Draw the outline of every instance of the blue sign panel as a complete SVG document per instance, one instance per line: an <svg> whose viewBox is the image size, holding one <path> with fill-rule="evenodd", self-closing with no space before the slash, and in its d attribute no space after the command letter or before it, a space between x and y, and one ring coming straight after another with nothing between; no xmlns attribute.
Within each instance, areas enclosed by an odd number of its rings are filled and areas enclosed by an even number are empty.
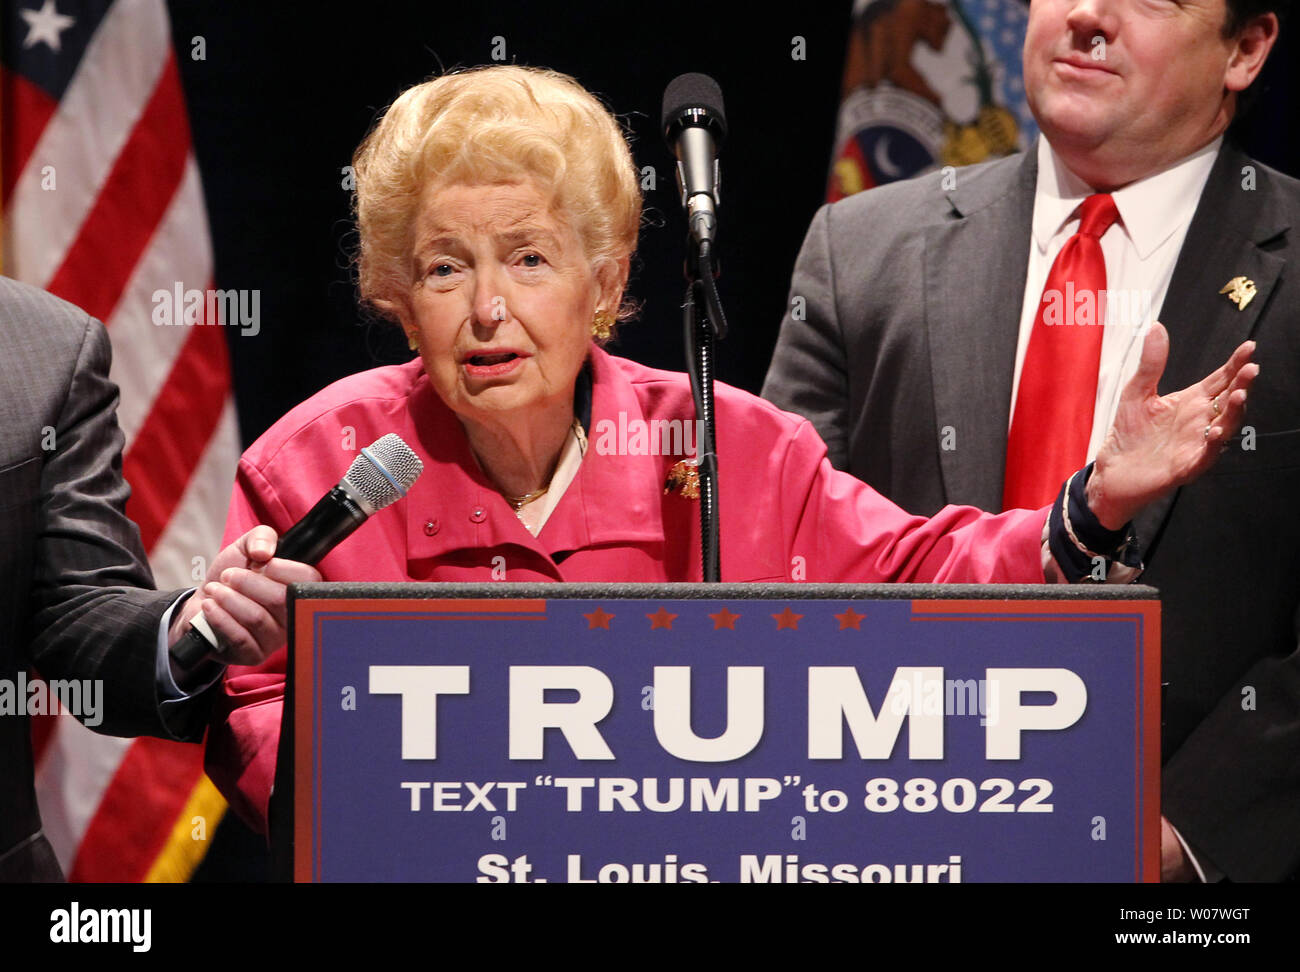
<svg viewBox="0 0 1300 972"><path fill-rule="evenodd" d="M295 878L316 881L579 882L586 883L1116 881L1153 880L1158 876L1158 605L1155 601L1007 600L637 600L611 599L298 600L296 617Z"/></svg>

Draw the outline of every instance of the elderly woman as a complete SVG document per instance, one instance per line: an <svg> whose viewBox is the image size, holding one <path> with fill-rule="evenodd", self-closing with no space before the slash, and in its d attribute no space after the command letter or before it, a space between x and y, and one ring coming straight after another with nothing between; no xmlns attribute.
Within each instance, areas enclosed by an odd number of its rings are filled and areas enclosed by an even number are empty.
<svg viewBox="0 0 1300 972"><path fill-rule="evenodd" d="M662 432L690 427L695 415L688 379L612 356L599 347L626 309L624 291L642 213L637 174L623 134L613 117L573 79L547 71L501 66L445 76L405 91L362 144L355 156L362 298L402 326L418 356L406 365L373 369L338 382L290 412L249 449L240 462L226 534L236 537L260 522L284 531L336 481L360 445L395 431L421 455L426 470L407 497L327 555L318 566L325 580L406 581L699 581L698 503L689 489L664 487L683 455L663 455ZM1157 399L1154 389L1168 348L1158 327L1091 477L1075 476L1047 527L1048 510L995 515L949 507L929 520L907 514L827 462L825 447L808 422L736 389L716 388L723 580L1036 582L1086 572L1094 549L1109 557L1123 546L1122 527L1142 505L1207 468L1240 419L1255 368L1244 345L1220 371L1188 391ZM208 771L243 817L263 829L274 768L287 654L282 650L257 669L231 669L208 746ZM245 578L239 570L204 594L220 608L232 605Z"/></svg>

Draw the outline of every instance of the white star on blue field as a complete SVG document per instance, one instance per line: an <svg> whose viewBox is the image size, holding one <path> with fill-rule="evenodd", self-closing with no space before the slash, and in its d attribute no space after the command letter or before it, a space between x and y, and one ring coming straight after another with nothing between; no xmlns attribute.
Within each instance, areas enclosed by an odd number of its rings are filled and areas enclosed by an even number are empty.
<svg viewBox="0 0 1300 972"><path fill-rule="evenodd" d="M970 21L978 26L986 51L1002 67L994 72L993 98L996 103L1007 107L1015 117L1022 131L1022 145L1027 146L1038 133L1037 125L1029 111L1024 92L1022 64L1022 51L1028 15L1027 5L1018 0L949 0L954 4L960 4Z"/></svg>
<svg viewBox="0 0 1300 972"><path fill-rule="evenodd" d="M47 0L39 10L21 8L18 12L29 28L23 44L24 49L30 48L39 43L45 44L54 52L59 52L61 48L61 33L75 23L75 18L61 14L57 9L55 0Z"/></svg>

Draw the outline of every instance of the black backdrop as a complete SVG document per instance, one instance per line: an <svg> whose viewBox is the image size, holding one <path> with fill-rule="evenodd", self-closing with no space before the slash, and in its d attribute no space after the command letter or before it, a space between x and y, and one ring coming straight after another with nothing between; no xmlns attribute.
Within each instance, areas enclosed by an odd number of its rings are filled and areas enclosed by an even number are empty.
<svg viewBox="0 0 1300 972"><path fill-rule="evenodd" d="M410 357L397 329L359 314L350 265L353 237L342 170L378 111L409 85L449 67L489 63L502 38L507 60L569 72L606 101L631 126L636 164L657 170L629 293L644 305L640 320L625 326L614 351L660 368L683 369L680 311L684 225L671 176L671 161L657 129L663 88L678 73L700 70L717 78L726 99L731 135L722 153L721 290L733 331L717 352L719 378L756 392L761 384L786 301L791 268L809 221L822 199L833 136L851 0L817 0L762 14L756 4L705 0L626 4L580 0L546 3L269 3L264 0L174 0L169 7L214 242L217 287L261 290L261 331L254 337L228 331L243 441L247 445L288 409L344 374ZM1292 121L1298 44L1288 38L1274 54L1264 76L1265 95L1240 132L1246 151L1284 171L1300 174L1300 151ZM252 877L257 840L225 826L200 877ZM804 38L806 60L791 58L794 37ZM196 36L202 38L204 60L192 59Z"/></svg>
<svg viewBox="0 0 1300 972"><path fill-rule="evenodd" d="M446 67L491 63L495 37L503 38L508 60L566 71L598 94L632 127L637 164L655 167L658 187L647 195L647 218L629 292L645 307L639 320L625 327L615 351L654 366L683 369L680 311L684 226L671 177L670 157L657 130L663 88L679 72L701 70L720 81L732 132L722 154L721 289L733 333L719 348L718 373L723 380L757 391L782 317L792 265L808 223L822 198L832 144L850 1L796 3L777 14L759 14L755 4L673 0L631 4L577 0L547 4L269 3L250 0L186 0L171 3L174 32L215 246L217 287L261 290L262 331L253 338L229 333L242 434L246 445L292 406L340 376L410 356L396 330L358 314L349 262L353 238L341 170L374 118L402 89ZM1289 109L1296 76L1293 42L1270 59L1268 93L1243 135L1247 151L1287 172L1300 171L1300 157ZM805 39L807 60L791 59L793 37ZM190 58L195 36L203 37L206 59Z"/></svg>
<svg viewBox="0 0 1300 972"><path fill-rule="evenodd" d="M253 338L229 334L242 431L246 444L293 405L344 374L410 357L397 329L359 316L348 262L354 241L341 171L374 118L403 88L447 67L491 62L495 36L504 38L508 59L572 73L631 125L637 164L656 168L656 190L647 193L647 219L629 293L644 303L641 317L625 327L615 351L660 367L683 369L680 312L684 228L667 151L657 131L663 88L676 74L695 69L714 75L724 91L732 134L723 154L722 291L734 332L719 354L719 377L756 390L775 340L794 257L822 193L831 146L849 2L821 3L771 22L736 4L728 13L707 3L458 5L356 4L349 10L233 2L173 3L174 30L214 239L218 287L261 289L262 332ZM806 38L808 60L791 60L791 37ZM188 58L196 34L205 38L206 61Z"/></svg>

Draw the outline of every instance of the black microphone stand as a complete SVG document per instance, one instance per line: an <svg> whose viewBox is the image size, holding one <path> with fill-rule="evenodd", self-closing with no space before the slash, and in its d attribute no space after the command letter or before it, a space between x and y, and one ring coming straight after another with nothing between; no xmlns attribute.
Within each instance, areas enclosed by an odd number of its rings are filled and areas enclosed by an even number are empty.
<svg viewBox="0 0 1300 972"><path fill-rule="evenodd" d="M685 271L688 285L683 307L687 365L699 430L695 470L700 506L702 575L704 582L720 582L718 466L714 404L714 340L724 338L727 328L715 281L717 273L713 247L716 225L717 184L720 180L716 153L727 133L721 90L713 79L697 72L679 75L668 86L664 94L662 124L669 151L677 157L677 181L688 223L688 247Z"/></svg>
<svg viewBox="0 0 1300 972"><path fill-rule="evenodd" d="M697 442L702 566L702 576L705 583L721 581L718 514L716 432L714 404L714 341L725 337L727 327L716 285L716 272L710 239L697 240L691 233L686 270L688 284L683 307L684 332L687 354L687 365L698 422L702 431Z"/></svg>

